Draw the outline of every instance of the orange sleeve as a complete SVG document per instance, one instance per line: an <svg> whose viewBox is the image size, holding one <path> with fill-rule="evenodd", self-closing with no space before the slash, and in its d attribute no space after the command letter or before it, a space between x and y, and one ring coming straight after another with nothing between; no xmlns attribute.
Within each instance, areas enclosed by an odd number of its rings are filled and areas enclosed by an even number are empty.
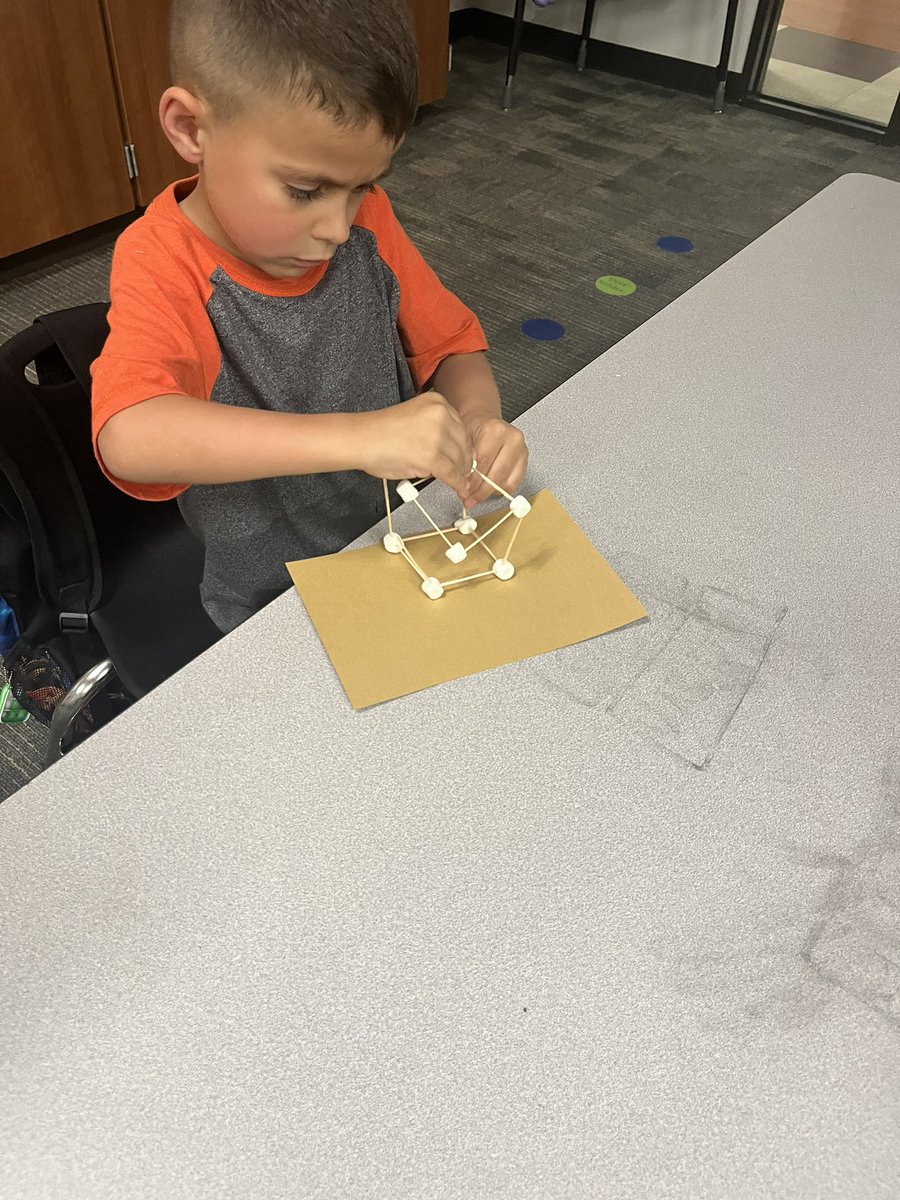
<svg viewBox="0 0 900 1200"><path fill-rule="evenodd" d="M446 357L487 350L488 345L478 319L454 294L444 287L435 273L427 264L400 224L384 191L377 187L361 207L356 223L375 234L381 259L392 272L399 286L398 330L416 387L422 389Z"/></svg>
<svg viewBox="0 0 900 1200"><path fill-rule="evenodd" d="M168 500L186 490L187 484L138 484L118 479L105 469L96 441L103 426L114 414L157 395L181 394L209 400L220 365L219 348L205 307L213 288L177 242L141 228L142 218L122 234L115 248L110 285L109 335L100 357L92 364L92 430L95 455L106 476L123 491L139 499Z"/></svg>

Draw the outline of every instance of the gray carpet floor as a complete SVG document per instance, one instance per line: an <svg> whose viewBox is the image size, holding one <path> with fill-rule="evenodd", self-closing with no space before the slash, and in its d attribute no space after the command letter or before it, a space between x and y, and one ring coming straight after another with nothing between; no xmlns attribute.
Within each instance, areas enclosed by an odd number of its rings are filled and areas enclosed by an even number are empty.
<svg viewBox="0 0 900 1200"><path fill-rule="evenodd" d="M713 115L708 100L594 71L577 74L571 67L526 55L520 63L516 106L506 115L498 109L505 52L497 47L471 40L456 44L447 100L426 110L402 150L388 185L392 199L410 234L444 281L478 312L487 331L507 417L514 418L840 175L864 172L900 180L900 152L749 109L730 107L725 115ZM0 278L0 337L7 338L42 312L107 297L110 241ZM25 726L0 726L0 800L39 771L44 733L32 720ZM522 323L535 317L556 321L565 331L556 341L537 341L522 335ZM637 286L630 296L611 296L596 290L595 279L607 275L626 277ZM663 235L689 239L695 248L687 254L664 253L655 243Z"/></svg>

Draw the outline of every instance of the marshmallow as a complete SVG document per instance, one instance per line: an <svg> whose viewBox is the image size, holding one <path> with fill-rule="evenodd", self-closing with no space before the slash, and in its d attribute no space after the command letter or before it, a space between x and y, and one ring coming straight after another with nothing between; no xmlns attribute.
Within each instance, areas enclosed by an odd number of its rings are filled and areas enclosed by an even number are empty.
<svg viewBox="0 0 900 1200"><path fill-rule="evenodd" d="M471 517L457 519L454 523L454 527L461 535L469 535L473 533L477 530L477 520Z"/></svg>
<svg viewBox="0 0 900 1200"><path fill-rule="evenodd" d="M456 564L465 560L467 556L467 552L462 543L458 542L451 545L445 552L446 557L452 562Z"/></svg>
<svg viewBox="0 0 900 1200"><path fill-rule="evenodd" d="M418 491L410 480L401 480L396 487L397 493L405 503L412 502L418 498Z"/></svg>
<svg viewBox="0 0 900 1200"><path fill-rule="evenodd" d="M384 536L383 541L384 548L390 553L395 554L402 552L404 545L402 537L397 532L389 532Z"/></svg>
<svg viewBox="0 0 900 1200"><path fill-rule="evenodd" d="M439 580L434 577L429 577L422 581L421 588L430 599L435 600L441 597L444 593L444 589Z"/></svg>
<svg viewBox="0 0 900 1200"><path fill-rule="evenodd" d="M493 562L492 570L496 577L502 580L508 580L514 575L515 569L512 563L508 559L498 558Z"/></svg>
<svg viewBox="0 0 900 1200"><path fill-rule="evenodd" d="M516 495L510 503L510 509L515 517L522 518L528 514L531 510L531 506L528 500L523 495Z"/></svg>

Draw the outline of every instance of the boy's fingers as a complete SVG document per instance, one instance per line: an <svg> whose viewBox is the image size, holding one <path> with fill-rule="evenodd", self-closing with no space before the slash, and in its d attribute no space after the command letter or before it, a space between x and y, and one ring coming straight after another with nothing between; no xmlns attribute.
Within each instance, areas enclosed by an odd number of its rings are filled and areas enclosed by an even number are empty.
<svg viewBox="0 0 900 1200"><path fill-rule="evenodd" d="M466 432L463 439L458 449L458 456L454 455L456 464L464 481L468 480L472 474L472 464L474 460L474 451L470 440Z"/></svg>
<svg viewBox="0 0 900 1200"><path fill-rule="evenodd" d="M483 485L474 493L466 493L463 498L465 504L469 507L473 507L485 501L493 494L490 489Z"/></svg>
<svg viewBox="0 0 900 1200"><path fill-rule="evenodd" d="M469 476L467 481L469 494L471 503L479 503L492 494L491 490L487 484L485 484L479 475L474 472ZM483 473L487 474L487 470Z"/></svg>
<svg viewBox="0 0 900 1200"><path fill-rule="evenodd" d="M527 464L527 452L523 457L517 448L505 448L500 451L489 465L482 466L479 461L479 470L509 492L515 492L524 477ZM482 483L479 489L477 503L494 494L489 485ZM481 484L480 478L476 474L475 479Z"/></svg>
<svg viewBox="0 0 900 1200"><path fill-rule="evenodd" d="M435 464L434 473L435 477L461 495L465 494L468 471L460 470L459 460L445 455ZM471 458L468 459L467 467L471 465Z"/></svg>
<svg viewBox="0 0 900 1200"><path fill-rule="evenodd" d="M524 477L527 466L527 452L523 455L519 448L504 447L497 456L493 465L493 473L492 478L510 492L515 492Z"/></svg>

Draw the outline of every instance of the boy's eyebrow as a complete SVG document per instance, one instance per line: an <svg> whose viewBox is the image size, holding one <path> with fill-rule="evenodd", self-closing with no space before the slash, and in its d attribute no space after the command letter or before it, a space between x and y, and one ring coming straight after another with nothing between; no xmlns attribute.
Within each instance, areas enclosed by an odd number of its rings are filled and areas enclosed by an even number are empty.
<svg viewBox="0 0 900 1200"><path fill-rule="evenodd" d="M305 182L321 186L340 188L347 187L346 183L322 176L313 171L309 171L294 164L283 164L275 169L281 174L301 179ZM377 182L387 177L393 169L393 163L390 163L381 173L368 183Z"/></svg>

